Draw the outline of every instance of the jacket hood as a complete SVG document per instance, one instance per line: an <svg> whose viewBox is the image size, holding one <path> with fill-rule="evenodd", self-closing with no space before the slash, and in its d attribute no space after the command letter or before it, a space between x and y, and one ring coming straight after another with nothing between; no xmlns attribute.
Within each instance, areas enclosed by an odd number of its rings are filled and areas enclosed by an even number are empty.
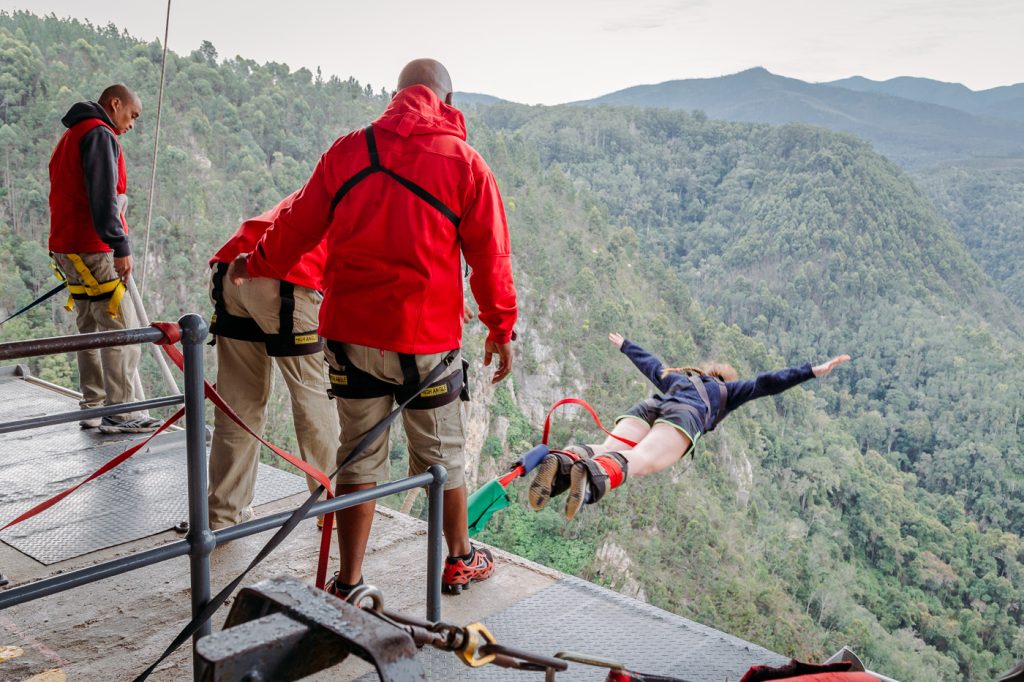
<svg viewBox="0 0 1024 682"><path fill-rule="evenodd" d="M103 108L95 102L92 101L76 102L61 120L62 124L67 128L71 128L78 123L90 119L97 118L101 120L117 132L114 124Z"/></svg>
<svg viewBox="0 0 1024 682"><path fill-rule="evenodd" d="M423 85L414 85L399 91L391 101L385 111L373 124L404 137L419 135L450 134L466 140L466 127L463 113L440 100L431 89Z"/></svg>

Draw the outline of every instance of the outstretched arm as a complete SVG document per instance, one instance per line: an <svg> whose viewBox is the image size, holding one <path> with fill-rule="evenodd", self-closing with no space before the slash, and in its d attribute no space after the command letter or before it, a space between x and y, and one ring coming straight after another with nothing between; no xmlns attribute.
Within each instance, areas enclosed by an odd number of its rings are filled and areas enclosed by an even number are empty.
<svg viewBox="0 0 1024 682"><path fill-rule="evenodd" d="M661 361L636 344L632 343L617 332L611 332L608 339L620 349L649 380L660 390L665 391L664 381L661 376L663 365Z"/></svg>
<svg viewBox="0 0 1024 682"><path fill-rule="evenodd" d="M812 370L814 376L819 378L827 375L837 366L850 360L851 358L847 353L833 358L825 363L813 367Z"/></svg>
<svg viewBox="0 0 1024 682"><path fill-rule="evenodd" d="M730 382L726 384L728 392L726 411L732 411L746 402L757 398L778 394L812 378L825 376L837 366L849 360L850 355L841 355L819 365L812 366L808 363L800 367L786 369L760 374L753 380Z"/></svg>

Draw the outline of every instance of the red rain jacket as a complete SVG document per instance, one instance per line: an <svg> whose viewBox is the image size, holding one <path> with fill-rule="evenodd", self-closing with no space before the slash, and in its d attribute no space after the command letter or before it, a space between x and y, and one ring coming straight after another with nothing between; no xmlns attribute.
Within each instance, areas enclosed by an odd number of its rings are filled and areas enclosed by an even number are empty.
<svg viewBox="0 0 1024 682"><path fill-rule="evenodd" d="M299 192L297 191L285 198L273 208L262 214L243 222L236 232L214 255L210 260L211 265L218 262L231 263L240 253L250 253L281 212L289 207ZM302 255L299 260L284 277L278 278L296 285L320 291L324 290L323 275L327 254L326 242L322 242L312 250Z"/></svg>
<svg viewBox="0 0 1024 682"><path fill-rule="evenodd" d="M319 333L327 339L405 353L424 354L448 351L461 346L463 298L460 250L471 270L470 285L479 308L479 318L489 329L488 339L504 344L510 340L517 315L516 294L511 271L509 234L501 199L493 174L478 153L467 144L464 118L458 110L440 101L428 87L417 85L399 91L373 127L381 167L389 172L370 172L349 190L331 215L332 201L341 187L371 165L366 133L362 129L339 138L322 157L290 209L283 210L257 246L248 264L252 275L281 278L309 250L326 238L328 251ZM457 228L444 213L394 178L389 171L420 186L459 217Z"/></svg>

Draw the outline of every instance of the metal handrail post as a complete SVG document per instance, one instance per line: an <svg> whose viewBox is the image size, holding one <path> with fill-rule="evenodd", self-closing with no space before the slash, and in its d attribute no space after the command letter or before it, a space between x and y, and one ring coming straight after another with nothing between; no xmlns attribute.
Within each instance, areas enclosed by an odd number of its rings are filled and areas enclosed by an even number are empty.
<svg viewBox="0 0 1024 682"><path fill-rule="evenodd" d="M208 332L208 325L198 314L188 314L179 319L184 358L187 471L188 481L189 531L186 538L190 545L190 567L192 616L196 617L211 599L210 555L216 545L216 538L209 527L207 489L207 472L204 413L205 409L203 355L203 344ZM194 680L200 680L205 665L196 653L196 645L201 638L212 633L212 624L207 620L193 636L193 664Z"/></svg>
<svg viewBox="0 0 1024 682"><path fill-rule="evenodd" d="M435 622L441 620L441 588L443 553L443 515L444 485L447 479L447 471L442 465L434 464L427 469L433 476L433 480L428 487L427 573L426 619Z"/></svg>

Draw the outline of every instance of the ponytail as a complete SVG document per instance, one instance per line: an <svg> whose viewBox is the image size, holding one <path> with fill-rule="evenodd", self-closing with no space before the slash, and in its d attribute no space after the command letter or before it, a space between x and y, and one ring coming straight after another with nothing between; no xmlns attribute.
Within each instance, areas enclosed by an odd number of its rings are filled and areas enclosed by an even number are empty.
<svg viewBox="0 0 1024 682"><path fill-rule="evenodd" d="M732 366L726 363L710 362L704 368L688 366L689 367L666 368L662 370L661 378L664 378L673 373L686 374L693 374L705 376L710 376L724 382L736 381L738 378L738 373Z"/></svg>

